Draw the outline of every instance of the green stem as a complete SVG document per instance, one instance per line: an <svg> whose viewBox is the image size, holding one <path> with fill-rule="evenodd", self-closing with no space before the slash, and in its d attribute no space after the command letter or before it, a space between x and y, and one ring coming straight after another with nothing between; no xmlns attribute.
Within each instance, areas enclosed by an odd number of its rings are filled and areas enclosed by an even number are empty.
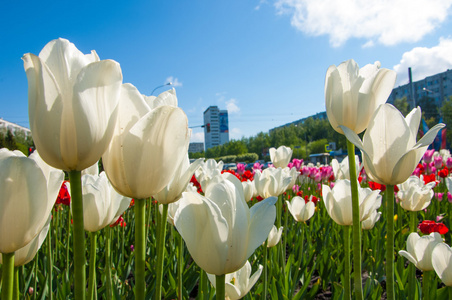
<svg viewBox="0 0 452 300"><path fill-rule="evenodd" d="M111 300L112 298L112 284L111 263L111 230L110 226L106 226L106 241L105 258L106 278L106 298L107 300ZM124 242L124 238L123 236L123 240Z"/></svg>
<svg viewBox="0 0 452 300"><path fill-rule="evenodd" d="M151 197L147 199L147 200L149 204L148 214L147 218L146 231L146 240L149 236L149 232L150 226L152 219L152 208L151 210L152 204L152 197Z"/></svg>
<svg viewBox="0 0 452 300"><path fill-rule="evenodd" d="M345 288L344 299L346 300L350 300L351 298L351 280L350 275L351 271L350 260L350 226L343 226L344 242L344 269L345 275L344 290Z"/></svg>
<svg viewBox="0 0 452 300"><path fill-rule="evenodd" d="M48 295L48 299L51 300L53 299L53 288L52 284L53 276L53 266L52 247L52 241L51 239L52 235L52 231L50 228L47 235L47 263L48 279L47 277L48 283L48 291L49 291Z"/></svg>
<svg viewBox="0 0 452 300"><path fill-rule="evenodd" d="M71 215L71 209L68 209L67 218L67 226L66 231L67 229L66 236L66 281L69 282L69 277L70 269L69 271L70 261L69 255L70 251L70 243Z"/></svg>
<svg viewBox="0 0 452 300"><path fill-rule="evenodd" d="M121 266L124 266L124 258L125 254L124 247L124 243L121 243L121 251L120 260ZM122 237L122 241L125 241L125 226L121 226ZM111 273L110 274L111 276Z"/></svg>
<svg viewBox="0 0 452 300"><path fill-rule="evenodd" d="M225 276L224 274L222 275L216 275L216 299L219 300L224 300L225 298Z"/></svg>
<svg viewBox="0 0 452 300"><path fill-rule="evenodd" d="M90 232L90 239L91 243L90 252L89 271L88 292L88 299L91 300L93 299L95 293L96 281L96 261L97 239L97 232Z"/></svg>
<svg viewBox="0 0 452 300"><path fill-rule="evenodd" d="M416 269L415 267L411 262L408 267L408 278L409 282L408 283L409 287L408 294L408 299L414 299L415 295L416 281ZM413 211L409 211L410 222L409 220L410 233L411 232L416 232L417 218L417 212Z"/></svg>
<svg viewBox="0 0 452 300"><path fill-rule="evenodd" d="M276 227L278 230L281 226L282 208L282 204L283 200L282 195L279 195L278 199L276 203L277 214L276 219ZM278 245L276 245L277 253L277 258L279 262L279 266L281 274L284 270L285 258L283 255L282 243L278 243Z"/></svg>
<svg viewBox="0 0 452 300"><path fill-rule="evenodd" d="M159 240L157 242L157 268L156 273L157 271L156 277L157 279L156 284L156 288L155 299L160 300L161 298L162 289L163 269L164 251L166 232L166 227L168 211L168 204L161 204L163 208L162 214L161 214L157 230L159 231L158 236Z"/></svg>
<svg viewBox="0 0 452 300"><path fill-rule="evenodd" d="M37 297L37 284L38 278L37 280L38 268L38 263L39 257L37 254L34 260L34 268L33 270L34 274L33 283L33 299L36 299Z"/></svg>
<svg viewBox="0 0 452 300"><path fill-rule="evenodd" d="M347 140L347 145L349 164L349 170L351 186L352 202L352 209L353 229L352 227L353 235L353 258L354 280L354 284L355 298L358 300L363 300L362 281L362 271L361 264L362 260L361 247L361 225L359 211L358 181L356 172L355 151L355 146L351 142Z"/></svg>
<svg viewBox="0 0 452 300"><path fill-rule="evenodd" d="M20 295L19 278L19 267L15 267L14 270L14 285L13 298L14 300L18 300L20 299Z"/></svg>
<svg viewBox="0 0 452 300"><path fill-rule="evenodd" d="M135 213L135 273L135 299L139 300L143 300L145 297L145 251L146 247L145 226L145 199L135 199L135 207L134 205Z"/></svg>
<svg viewBox="0 0 452 300"><path fill-rule="evenodd" d="M422 296L424 300L430 300L430 288L431 272L433 271L425 271L423 272L422 289Z"/></svg>
<svg viewBox="0 0 452 300"><path fill-rule="evenodd" d="M448 292L448 296L449 300L452 300L452 286L447 286Z"/></svg>
<svg viewBox="0 0 452 300"><path fill-rule="evenodd" d="M57 210L52 209L52 216L54 216L55 223L54 223L50 225L52 227L48 230L52 230L53 228L53 233L55 240L54 245L55 243L55 251L53 251L54 258L53 261L57 264L57 268L60 268L59 264L59 260L58 257L60 252L59 251L59 244L57 241L60 237L59 230L61 226L60 227L59 220L59 207L58 207L54 205L54 207L57 207Z"/></svg>
<svg viewBox="0 0 452 300"><path fill-rule="evenodd" d="M175 230L174 230L176 233L178 245L178 266L177 270L178 280L178 300L182 300L183 296L183 280L184 260L184 242L182 236Z"/></svg>
<svg viewBox="0 0 452 300"><path fill-rule="evenodd" d="M449 224L449 228L452 228L452 203L447 203L448 211ZM447 234L449 235L446 235L446 241L449 245L452 244L452 236L451 234ZM450 292L450 287L449 290Z"/></svg>
<svg viewBox="0 0 452 300"><path fill-rule="evenodd" d="M385 195L386 200L387 216L386 215L387 223L387 227L386 250L386 284L387 300L395 300L394 287L394 185L387 185Z"/></svg>
<svg viewBox="0 0 452 300"><path fill-rule="evenodd" d="M287 238L288 222L288 215L289 211L287 207L286 208L284 212L284 219L285 217L284 223L283 234L281 237L281 241L279 241L283 244L282 247L283 265L283 270L285 270L286 263L285 259L286 259ZM281 204L284 206L285 205L285 201ZM278 230L280 229L278 228L277 228Z"/></svg>
<svg viewBox="0 0 452 300"><path fill-rule="evenodd" d="M267 299L268 280L268 257L268 250L267 243L268 245L268 240L266 240L264 246L264 258L263 263L264 261L263 268L263 295L262 299Z"/></svg>
<svg viewBox="0 0 452 300"><path fill-rule="evenodd" d="M200 295L199 299L202 300L206 300L208 299L207 294L207 283L208 281L206 272L202 269L200 269L200 278L199 283L200 291Z"/></svg>
<svg viewBox="0 0 452 300"><path fill-rule="evenodd" d="M2 284L1 299L12 299L14 286L14 252L12 253L3 253L2 256L2 263L3 261L2 270Z"/></svg>
<svg viewBox="0 0 452 300"><path fill-rule="evenodd" d="M85 250L85 242L84 221L81 176L81 171L77 171L71 170L69 174L71 193L71 202L73 222L73 246L74 268L74 289L75 299L79 300L85 299L86 281L86 272L85 267L86 263Z"/></svg>

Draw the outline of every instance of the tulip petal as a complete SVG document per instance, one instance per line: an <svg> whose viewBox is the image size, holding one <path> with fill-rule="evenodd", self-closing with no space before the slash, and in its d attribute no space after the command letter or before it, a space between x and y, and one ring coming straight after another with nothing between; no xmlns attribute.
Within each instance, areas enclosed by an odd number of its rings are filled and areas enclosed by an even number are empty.
<svg viewBox="0 0 452 300"><path fill-rule="evenodd" d="M221 211L217 205L208 199L196 193L183 193L183 197L180 200L180 206L175 215L174 222L177 229L183 238L191 255L198 265L208 273L219 275L225 274L224 269L224 262L226 261L228 253L228 246L227 241L229 229L228 223L222 215Z"/></svg>
<svg viewBox="0 0 452 300"><path fill-rule="evenodd" d="M102 61L91 63L81 69L73 88L74 93L73 98L72 105L65 105L63 114L65 118L74 117L73 124L69 122L62 122L62 129L63 133L61 142L62 152L66 158L68 166L78 170L82 170L89 167L98 161L109 145L115 129L117 118L120 89L122 82L122 74L120 66L117 62L110 60L102 60ZM72 145L78 145L78 149Z"/></svg>
<svg viewBox="0 0 452 300"><path fill-rule="evenodd" d="M276 209L275 204L278 199L275 197L271 197L257 203L251 207L250 212L250 220L248 242L246 255L246 259L251 256L255 249L261 245L266 240L271 229L275 221L276 217Z"/></svg>
<svg viewBox="0 0 452 300"><path fill-rule="evenodd" d="M38 235L29 243L25 246L15 251L14 256L14 266L16 267L24 265L33 260L37 252L46 238L48 232L50 227L51 216L50 214L46 223ZM2 255L0 255L0 264L2 264Z"/></svg>
<svg viewBox="0 0 452 300"><path fill-rule="evenodd" d="M178 103L175 89L173 88L169 90L162 93L156 97L154 96L145 96L145 100L148 106L152 109L154 109L159 106L168 105L177 107Z"/></svg>
<svg viewBox="0 0 452 300"><path fill-rule="evenodd" d="M213 184L209 184L205 193L206 197L216 204L217 204L221 211L222 215L233 230L229 230L228 241L229 245L228 252L228 258L226 264L226 274L239 269L248 258L249 256L245 257L246 253L243 243L248 239L248 225L250 221L250 212L247 204L243 196L243 188L240 181L236 177L229 173L226 173L213 179Z"/></svg>
<svg viewBox="0 0 452 300"><path fill-rule="evenodd" d="M29 115L30 127L35 145L42 153L41 155L45 162L56 168L64 169L65 165L62 162L62 155L59 143L60 131L60 126L55 126L60 124L63 111L63 101L61 91L55 78L49 69L41 60L38 56L31 54L26 54L22 57L28 81Z"/></svg>
<svg viewBox="0 0 452 300"><path fill-rule="evenodd" d="M233 284L228 282L226 282L225 285L225 295L227 295L227 299L232 300L234 300L242 298L241 292L240 289Z"/></svg>
<svg viewBox="0 0 452 300"><path fill-rule="evenodd" d="M452 249L446 244L442 243L438 243L435 247L432 253L432 264L435 271L445 285L452 286Z"/></svg>
<svg viewBox="0 0 452 300"><path fill-rule="evenodd" d="M200 167L204 159L198 159L191 164L189 162L188 153L182 160L176 171L174 176L165 188L158 193L153 196L155 200L162 204L167 204L175 202L181 197L194 173L196 169Z"/></svg>
<svg viewBox="0 0 452 300"><path fill-rule="evenodd" d="M414 148L425 146L432 144L436 137L439 131L440 130L445 127L445 124L441 123L440 123L438 124L437 124L433 127L426 133L424 135L413 147Z"/></svg>
<svg viewBox="0 0 452 300"><path fill-rule="evenodd" d="M394 87L396 79L396 73L392 70L387 69L383 68L384 69L379 69L377 74L375 78L372 82L371 91L375 100L375 107L377 108L379 105L384 104L387 100Z"/></svg>
<svg viewBox="0 0 452 300"><path fill-rule="evenodd" d="M0 189L2 192L2 201L0 201L0 220L2 220L0 228L0 253L10 253L14 252L28 244L41 230L47 220L46 218L49 214L48 205L42 205L42 202L48 202L47 185L46 179L43 173L35 162L25 157L17 157L12 155L0 160Z"/></svg>
<svg viewBox="0 0 452 300"><path fill-rule="evenodd" d="M411 131L411 135L416 138L419 127L419 126L421 119L422 116L420 108L419 107L414 109L405 117L405 119Z"/></svg>
<svg viewBox="0 0 452 300"><path fill-rule="evenodd" d="M99 61L99 58L94 50L91 54L85 55L77 49L75 45L67 40L59 38L51 41L41 50L39 56L55 76L62 90L69 91L72 87L81 69L86 65L92 62Z"/></svg>
<svg viewBox="0 0 452 300"><path fill-rule="evenodd" d="M180 108L169 106L161 106L150 112L137 122L124 137L123 148L124 154L123 158L127 164L124 171L130 188L131 194L125 194L126 196L140 198L144 199L158 193L169 183L188 148L189 136L188 121L186 115ZM149 173L149 169L154 170ZM136 150L140 150L139 154Z"/></svg>
<svg viewBox="0 0 452 300"><path fill-rule="evenodd" d="M337 69L334 65L328 68L325 79L325 103L327 115L329 121L334 130L338 131L339 133L343 134L342 130L337 125L343 120L337 120L336 115L331 112L335 111L342 111L342 101L338 101L338 97L340 97L343 95L342 91L342 85L340 82L341 79L339 75L339 71ZM341 107L337 107L339 104Z"/></svg>
<svg viewBox="0 0 452 300"><path fill-rule="evenodd" d="M362 151L365 152L363 143L359 137L354 131L347 127L342 125L338 126L340 127L347 139L348 140Z"/></svg>
<svg viewBox="0 0 452 300"><path fill-rule="evenodd" d="M417 260L408 252L404 250L400 250L399 252L399 256L400 255L408 259L412 264L416 266L417 264Z"/></svg>
<svg viewBox="0 0 452 300"><path fill-rule="evenodd" d="M259 264L258 269L249 279L248 286L248 288L245 294L248 293L255 284L261 275L263 270L263 266Z"/></svg>

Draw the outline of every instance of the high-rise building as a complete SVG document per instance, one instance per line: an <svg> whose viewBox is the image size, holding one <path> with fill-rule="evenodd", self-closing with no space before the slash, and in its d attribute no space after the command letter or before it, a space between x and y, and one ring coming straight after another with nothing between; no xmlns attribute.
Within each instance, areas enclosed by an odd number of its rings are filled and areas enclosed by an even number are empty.
<svg viewBox="0 0 452 300"><path fill-rule="evenodd" d="M393 104L396 99L406 97L410 107L417 106L419 100L425 97L433 100L438 107L441 107L444 99L452 95L452 70L447 70L447 71L430 76L423 79L400 86L393 89L389 97L387 102ZM409 75L411 78L411 70L409 70Z"/></svg>
<svg viewBox="0 0 452 300"><path fill-rule="evenodd" d="M228 114L228 110L221 110L216 106L209 106L204 113L204 128L205 148L206 150L212 147L224 144L229 142L229 135Z"/></svg>
<svg viewBox="0 0 452 300"><path fill-rule="evenodd" d="M204 143L200 142L193 142L189 144L189 147L188 152L191 153L195 153L204 151Z"/></svg>

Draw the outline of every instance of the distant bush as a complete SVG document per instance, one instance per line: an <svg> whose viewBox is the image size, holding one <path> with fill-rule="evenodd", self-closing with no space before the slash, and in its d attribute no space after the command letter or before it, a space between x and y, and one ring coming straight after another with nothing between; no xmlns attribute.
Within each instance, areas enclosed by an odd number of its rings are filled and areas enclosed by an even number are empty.
<svg viewBox="0 0 452 300"><path fill-rule="evenodd" d="M236 161L237 156L235 155L226 155L228 156L223 156L218 158L217 161L221 160L225 163L232 163Z"/></svg>
<svg viewBox="0 0 452 300"><path fill-rule="evenodd" d="M239 162L246 162L251 163L249 162L254 162L259 159L259 158L258 154L254 153L245 153L247 154L243 154L237 155L236 160Z"/></svg>

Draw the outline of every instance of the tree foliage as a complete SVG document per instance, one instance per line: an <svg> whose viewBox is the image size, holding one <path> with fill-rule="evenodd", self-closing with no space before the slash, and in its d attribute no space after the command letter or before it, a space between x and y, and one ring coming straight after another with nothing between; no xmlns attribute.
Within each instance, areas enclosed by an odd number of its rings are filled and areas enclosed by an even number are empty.
<svg viewBox="0 0 452 300"><path fill-rule="evenodd" d="M7 148L12 151L13 150L19 150L28 156L28 149L35 146L31 137L32 136L25 135L25 133L21 131L17 131L13 133L11 130L2 129L4 130L0 130L0 148Z"/></svg>
<svg viewBox="0 0 452 300"><path fill-rule="evenodd" d="M250 161L248 159L244 160L240 160L239 157L247 153L254 153L258 155L257 159L269 160L268 154L268 150L271 146L277 148L282 145L290 147L294 150L293 157L307 159L310 154L325 152L325 144L332 142L336 143L338 149L346 150L346 141L344 136L335 131L327 120L308 118L302 123L285 127L278 128L268 133L261 132L254 136L247 138L243 138L240 140L232 140L226 144L210 148L205 153L205 158L217 158L229 155L237 155L237 161ZM190 154L190 158L195 158L195 154Z"/></svg>
<svg viewBox="0 0 452 300"><path fill-rule="evenodd" d="M406 95L405 97L401 98L395 99L394 104L395 107L405 116L409 113L410 109L407 99Z"/></svg>

